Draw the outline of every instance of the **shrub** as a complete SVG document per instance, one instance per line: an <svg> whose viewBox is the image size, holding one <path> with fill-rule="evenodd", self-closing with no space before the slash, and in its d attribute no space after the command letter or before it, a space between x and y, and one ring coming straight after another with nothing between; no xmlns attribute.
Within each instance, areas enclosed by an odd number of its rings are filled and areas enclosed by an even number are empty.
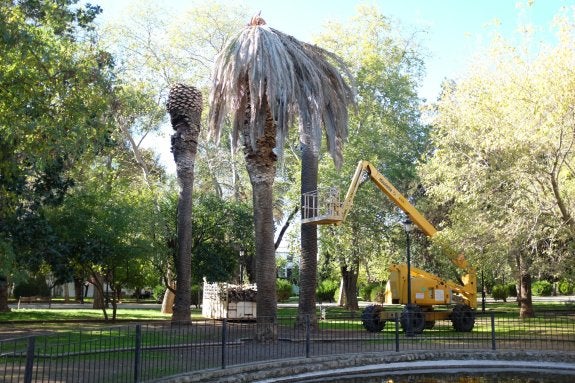
<svg viewBox="0 0 575 383"><path fill-rule="evenodd" d="M359 295L362 300L367 301L372 301L372 297L371 299L373 289L379 286L381 286L381 284L376 282L372 282L364 285L359 289Z"/></svg>
<svg viewBox="0 0 575 383"><path fill-rule="evenodd" d="M509 297L517 297L517 288L515 283L509 283L506 285L507 291L507 293Z"/></svg>
<svg viewBox="0 0 575 383"><path fill-rule="evenodd" d="M164 298L165 290L166 292L166 287L163 285L157 285L153 288L152 295L153 293L153 298L158 302L162 302Z"/></svg>
<svg viewBox="0 0 575 383"><path fill-rule="evenodd" d="M371 290L370 301L373 302L383 303L385 299L385 286L381 285L377 285Z"/></svg>
<svg viewBox="0 0 575 383"><path fill-rule="evenodd" d="M194 283L191 287L191 305L194 305L197 309L200 305L201 299L202 299L201 294L201 289L200 285Z"/></svg>
<svg viewBox="0 0 575 383"><path fill-rule="evenodd" d="M561 280L558 284L558 290L560 294L565 295L569 295L573 294L574 288L575 286L573 282L568 280Z"/></svg>
<svg viewBox="0 0 575 383"><path fill-rule="evenodd" d="M44 276L37 276L39 277L32 278L15 286L13 293L14 297L18 299L23 296L41 296L45 297L50 296L50 289L47 284Z"/></svg>
<svg viewBox="0 0 575 383"><path fill-rule="evenodd" d="M494 300L503 300L505 303L507 300L508 295L509 297L507 286L498 284L500 285L497 285L493 286L491 295Z"/></svg>
<svg viewBox="0 0 575 383"><path fill-rule="evenodd" d="M319 302L333 302L335 298L335 294L340 284L336 281L330 280L323 280L319 285L316 290L316 297Z"/></svg>
<svg viewBox="0 0 575 383"><path fill-rule="evenodd" d="M548 281L543 280L541 281L537 281L532 284L532 292L534 296L551 296L553 292L553 288L552 283Z"/></svg>
<svg viewBox="0 0 575 383"><path fill-rule="evenodd" d="M279 302L285 302L291 297L292 289L291 283L288 280L284 279L276 279L276 286L277 298Z"/></svg>

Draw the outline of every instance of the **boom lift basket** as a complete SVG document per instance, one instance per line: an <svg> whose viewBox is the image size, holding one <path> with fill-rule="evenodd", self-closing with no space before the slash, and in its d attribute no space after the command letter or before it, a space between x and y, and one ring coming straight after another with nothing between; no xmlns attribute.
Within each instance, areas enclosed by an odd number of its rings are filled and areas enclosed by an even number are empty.
<svg viewBox="0 0 575 383"><path fill-rule="evenodd" d="M302 223L321 224L334 224L341 223L343 219L343 205L340 199L339 190L333 186L329 188L322 188L302 194Z"/></svg>

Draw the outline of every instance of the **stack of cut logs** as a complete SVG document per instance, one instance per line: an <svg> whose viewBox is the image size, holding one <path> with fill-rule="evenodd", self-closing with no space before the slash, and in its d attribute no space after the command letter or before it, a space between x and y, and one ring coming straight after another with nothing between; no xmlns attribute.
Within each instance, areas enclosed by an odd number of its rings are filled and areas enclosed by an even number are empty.
<svg viewBox="0 0 575 383"><path fill-rule="evenodd" d="M238 302L243 301L256 302L257 289L251 286L228 285L227 290L227 302Z"/></svg>

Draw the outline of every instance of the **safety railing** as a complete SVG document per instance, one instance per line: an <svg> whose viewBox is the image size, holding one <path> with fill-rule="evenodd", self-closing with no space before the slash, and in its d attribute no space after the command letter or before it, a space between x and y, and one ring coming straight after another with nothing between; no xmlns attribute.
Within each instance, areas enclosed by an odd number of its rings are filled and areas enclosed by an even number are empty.
<svg viewBox="0 0 575 383"><path fill-rule="evenodd" d="M297 323L296 318L280 317L274 321L275 340L263 342L254 340L258 324L254 322L195 320L190 324L179 325L166 322L69 331L69 332L0 340L0 381L10 383L55 382L59 381L98 382L144 382L181 373L214 369L223 369L235 365L291 358L309 358L327 355L372 352L404 352L418 350L503 350L518 349L575 351L575 311L539 313L535 318L521 319L514 315L503 313L477 313L472 332L456 332L449 321L428 321L427 328L417 335L403 332L398 316L388 321L381 332L366 332L359 315L328 317L314 324L308 321Z"/></svg>

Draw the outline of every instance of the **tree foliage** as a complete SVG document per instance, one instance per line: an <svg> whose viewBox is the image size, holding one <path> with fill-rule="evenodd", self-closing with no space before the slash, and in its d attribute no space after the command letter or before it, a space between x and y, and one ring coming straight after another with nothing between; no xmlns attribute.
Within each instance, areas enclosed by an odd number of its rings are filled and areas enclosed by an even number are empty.
<svg viewBox="0 0 575 383"><path fill-rule="evenodd" d="M564 18L558 24L558 43L554 46L543 46L535 53L514 47L501 38L494 39L491 51L484 54L458 83L446 83L438 103L432 138L434 149L420 171L432 201L438 206L444 206L450 212L443 223L445 238L475 257L477 266L505 261L513 267L517 275L529 275L537 271L549 275L558 275L573 268L573 260L568 255L573 247L573 214L575 192L573 178L575 115L575 97L572 70L575 59L573 50L574 36L571 22Z"/></svg>
<svg viewBox="0 0 575 383"><path fill-rule="evenodd" d="M76 1L2 1L0 8L0 48L3 53L0 59L0 164L0 198L3 202L0 208L0 237L3 242L2 262L15 252L21 255L17 259L18 264L36 267L41 263L36 256L50 253L50 232L41 213L42 206L59 205L74 182L69 172L79 160L98 153L110 144L107 115L111 86L113 61L110 55L95 46L92 31L92 22L101 9L92 6L75 7ZM10 274L13 270L6 268L2 272Z"/></svg>
<svg viewBox="0 0 575 383"><path fill-rule="evenodd" d="M328 23L328 31L318 38L317 42L341 56L352 71L358 91L357 113L351 116L349 138L343 153L345 160L340 172L322 163L320 170L323 183L338 187L342 196L346 190L359 160L370 160L400 190L409 196L417 194L415 170L415 165L425 146L428 128L420 123L419 101L417 89L423 70L420 48L415 40L402 37L394 24L375 7L361 6L350 20L344 23ZM356 272L360 263L367 267L369 280L380 280L387 277L386 266L404 254L403 235L394 227L401 219L398 209L370 182L362 186L355 197L353 207L345 223L337 228L327 227L322 231L321 238L323 253L351 272Z"/></svg>

